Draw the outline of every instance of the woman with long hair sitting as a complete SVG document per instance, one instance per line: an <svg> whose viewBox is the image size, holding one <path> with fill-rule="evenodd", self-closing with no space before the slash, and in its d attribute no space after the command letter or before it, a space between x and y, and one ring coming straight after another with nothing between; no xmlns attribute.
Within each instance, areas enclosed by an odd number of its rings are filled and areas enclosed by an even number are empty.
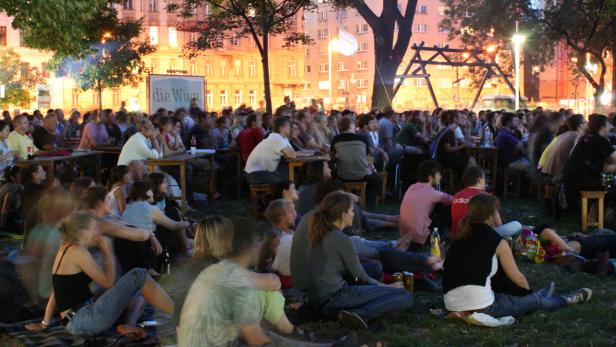
<svg viewBox="0 0 616 347"><path fill-rule="evenodd" d="M94 336L108 330L124 312L137 294L142 295L145 300L156 308L168 314L173 313L174 303L162 288L142 269L136 268L124 275L116 283L113 252L110 240L100 234L97 226L96 218L89 213L80 211L73 213L62 221L59 230L62 236L62 241L54 262L52 279L53 291L48 302L44 318L40 323L27 325L28 330L44 330L49 326L54 312L59 312L67 332L75 336ZM119 325L116 330L122 334L135 334L143 339L147 335L143 329L136 327L136 318L125 325ZM91 246L99 248L103 255L104 267L100 268L88 250ZM89 286L92 281L108 290L95 300Z"/></svg>
<svg viewBox="0 0 616 347"><path fill-rule="evenodd" d="M339 321L344 324L356 329L367 328L369 321L387 313L406 309L412 306L413 300L411 294L404 290L400 282L389 285L384 285L368 276L361 265L354 246L349 237L341 231L352 224L354 215L353 204L354 200L352 195L342 192L334 192L326 196L320 205L320 210L314 213L310 220L309 236L310 244L306 259L307 266L306 289L309 302L321 308L326 315L336 314ZM348 272L352 276L366 285L348 285L343 276L343 272Z"/></svg>
<svg viewBox="0 0 616 347"><path fill-rule="evenodd" d="M479 194L471 199L467 215L462 220L445 260L443 282L444 302L447 310L459 316L464 317L479 311L494 317L515 316L538 309L553 310L569 305L587 301L593 293L590 289L584 288L565 296L552 296L553 285L538 291L532 291L527 279L518 268L509 245L494 229L502 224L499 212L498 199L488 194Z"/></svg>
<svg viewBox="0 0 616 347"><path fill-rule="evenodd" d="M126 200L127 188L130 184L132 179L131 173L126 165L120 165L111 169L111 176L107 185L112 200L112 210L111 215L116 218L120 218L126 207Z"/></svg>

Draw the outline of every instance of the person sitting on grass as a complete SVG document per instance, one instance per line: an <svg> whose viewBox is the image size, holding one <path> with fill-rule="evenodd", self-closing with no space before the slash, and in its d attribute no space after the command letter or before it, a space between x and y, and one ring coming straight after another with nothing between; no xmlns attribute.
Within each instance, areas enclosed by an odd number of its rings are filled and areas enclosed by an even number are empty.
<svg viewBox="0 0 616 347"><path fill-rule="evenodd" d="M354 198L351 194L340 192L335 192L326 196L320 205L320 209L311 216L309 234L310 245L306 257L306 263L312 265L307 267L306 282L306 288L309 303L320 308L326 316L336 316L339 322L354 329L366 329L370 320L391 312L404 310L410 308L413 303L413 296L405 290L400 282L384 285L367 275L361 265L356 251L350 238L341 231L352 224L354 214L353 207ZM343 278L343 272L347 272L366 285L349 285Z"/></svg>
<svg viewBox="0 0 616 347"><path fill-rule="evenodd" d="M553 283L548 287L535 292L531 290L528 281L518 268L509 245L494 229L502 224L499 212L498 200L489 194L479 194L471 199L466 217L461 221L459 229L447 254L444 265L443 283L444 301L447 310L462 318L476 312L481 312L494 317L515 316L539 309L554 310L573 304L581 303L589 300L592 294L591 289L583 288L565 296L553 296ZM496 288L494 283L499 272L505 281L499 280L500 284L510 281L510 288Z"/></svg>
<svg viewBox="0 0 616 347"><path fill-rule="evenodd" d="M55 312L59 312L61 322L69 334L75 336L95 336L106 331L112 327L125 310L141 298L166 314L173 314L174 303L164 290L150 277L144 269L136 268L124 275L116 283L115 276L114 257L110 240L99 232L95 217L86 212L75 212L62 221L59 229L62 236L62 241L54 262L52 279L53 289L46 308L44 318L40 323L27 324L26 329L33 331L39 331L47 329ZM141 313L138 311L128 315L125 323L117 326L116 330L123 335L134 334L139 338L145 338L148 334L136 325ZM87 249L92 247L98 247L103 254L104 266L102 270ZM89 287L91 281L107 289L104 294L95 300Z"/></svg>
<svg viewBox="0 0 616 347"><path fill-rule="evenodd" d="M278 199L270 202L265 211L265 218L272 224L272 228L266 234L264 245L259 263L259 270L266 272L271 271L278 274L283 282L283 287L290 288L291 279L290 260L293 237L294 232L293 228L296 224L297 215L293 203L284 199Z"/></svg>
<svg viewBox="0 0 616 347"><path fill-rule="evenodd" d="M432 228L437 227L441 230L450 226L449 219L449 206L453 201L453 197L434 188L440 186L442 166L437 162L428 160L421 163L418 168L417 173L418 182L409 187L404 196L400 209L400 236L410 235L411 242L422 245L425 244Z"/></svg>
<svg viewBox="0 0 616 347"><path fill-rule="evenodd" d="M279 293L280 282L273 274L257 274L249 270L256 265L261 249L261 239L252 227L233 230L231 222L226 218L218 216L210 216L200 222L195 240L195 258L208 258L215 257L222 260L212 260L215 264L208 266L197 276L189 290L182 307L178 329L178 345L185 347L218 346L231 346L243 342L249 345L304 346L314 345L286 338L261 327L261 321L265 321L275 326L278 331L284 334L292 334L301 335L299 329L289 322L284 312L284 297ZM271 282L278 286L272 289ZM265 283L268 291L263 290Z"/></svg>
<svg viewBox="0 0 616 347"><path fill-rule="evenodd" d="M479 194L486 194L486 183L484 171L481 167L475 166L471 166L466 168L463 174L462 179L465 188L454 195L451 207L451 222L452 220L450 237L453 238L457 232L460 221L467 215L469 201L475 196ZM518 234L522 230L522 226L518 221L513 221L495 228L495 231L504 238L512 237Z"/></svg>

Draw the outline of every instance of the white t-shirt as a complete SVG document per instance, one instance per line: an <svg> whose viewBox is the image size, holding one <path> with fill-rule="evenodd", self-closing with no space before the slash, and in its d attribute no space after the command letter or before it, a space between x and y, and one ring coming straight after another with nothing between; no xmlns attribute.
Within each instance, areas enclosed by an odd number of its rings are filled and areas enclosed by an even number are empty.
<svg viewBox="0 0 616 347"><path fill-rule="evenodd" d="M282 155L282 150L286 148L292 148L292 147L288 140L278 133L271 133L268 137L259 143L250 154L246 163L245 170L248 173L263 171L274 172L276 171Z"/></svg>
<svg viewBox="0 0 616 347"><path fill-rule="evenodd" d="M290 263L292 240L293 242L293 234L286 234L281 237L278 246L276 250L276 255L271 267L275 271L282 275L287 276L291 276Z"/></svg>
<svg viewBox="0 0 616 347"><path fill-rule="evenodd" d="M465 138L463 133L460 127L459 126L455 128L454 132L455 138L456 140L460 140Z"/></svg>
<svg viewBox="0 0 616 347"><path fill-rule="evenodd" d="M444 295L444 300L445 306L448 311L456 312L471 311L482 309L491 306L495 299L491 286L491 279L496 273L498 269L498 261L495 254L492 259L492 268L484 286L472 285L464 285L451 290Z"/></svg>
<svg viewBox="0 0 616 347"><path fill-rule="evenodd" d="M149 159L157 159L161 156L159 152L152 148L150 140L145 137L141 132L137 132L129 138L123 147L119 156L118 163L117 165L128 165L131 161L135 160L142 161Z"/></svg>

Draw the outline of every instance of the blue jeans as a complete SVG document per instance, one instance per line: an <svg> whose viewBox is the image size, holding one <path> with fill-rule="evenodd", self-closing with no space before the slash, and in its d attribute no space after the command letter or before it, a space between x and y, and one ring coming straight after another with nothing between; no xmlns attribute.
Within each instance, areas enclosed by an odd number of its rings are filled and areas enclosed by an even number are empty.
<svg viewBox="0 0 616 347"><path fill-rule="evenodd" d="M514 221L507 223L500 226L494 229L501 237L506 238L513 237L517 235L521 232L522 228L522 226L519 222L515 221Z"/></svg>
<svg viewBox="0 0 616 347"><path fill-rule="evenodd" d="M333 295L328 303L323 306L324 313L329 316L335 315L340 310L346 310L357 314L367 321L384 315L391 312L400 311L410 308L413 303L413 296L404 289L393 288L379 285L346 285Z"/></svg>
<svg viewBox="0 0 616 347"><path fill-rule="evenodd" d="M282 156L275 172L265 171L256 171L251 173L247 173L247 181L251 184L275 184L284 180L288 180L289 174L289 169L287 160Z"/></svg>
<svg viewBox="0 0 616 347"><path fill-rule="evenodd" d="M494 317L513 316L518 316L525 313L541 309L551 311L561 308L567 305L565 298L558 296L546 297L535 292L525 296L516 296L499 293L495 293L495 301L485 312L485 313Z"/></svg>
<svg viewBox="0 0 616 347"><path fill-rule="evenodd" d="M145 282L147 275L146 269L138 268L134 268L119 279L113 287L108 290L94 302L86 305L79 309L66 325L66 331L70 334L76 336L94 336L106 331L113 326L114 322L118 319L135 295L140 292Z"/></svg>
<svg viewBox="0 0 616 347"><path fill-rule="evenodd" d="M391 273L400 271L421 272L433 272L430 266L424 265L429 255L407 251L401 251L395 248L391 241L377 241L369 240L356 236L352 236L351 239L359 257L377 259L381 262L383 272Z"/></svg>

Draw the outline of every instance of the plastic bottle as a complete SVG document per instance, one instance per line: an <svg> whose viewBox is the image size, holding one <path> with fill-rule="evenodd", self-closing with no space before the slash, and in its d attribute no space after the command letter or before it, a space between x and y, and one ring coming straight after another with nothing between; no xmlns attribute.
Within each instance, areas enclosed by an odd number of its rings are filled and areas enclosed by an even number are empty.
<svg viewBox="0 0 616 347"><path fill-rule="evenodd" d="M440 243L440 236L438 232L438 228L435 227L431 236L431 241L430 239L431 245L431 255L437 257L441 258Z"/></svg>
<svg viewBox="0 0 616 347"><path fill-rule="evenodd" d="M165 246L165 250L162 263L162 272L167 275L171 273L171 258L169 254L168 250Z"/></svg>
<svg viewBox="0 0 616 347"><path fill-rule="evenodd" d="M488 126L486 126L483 131L483 146L486 147L491 147L492 145L492 134Z"/></svg>

